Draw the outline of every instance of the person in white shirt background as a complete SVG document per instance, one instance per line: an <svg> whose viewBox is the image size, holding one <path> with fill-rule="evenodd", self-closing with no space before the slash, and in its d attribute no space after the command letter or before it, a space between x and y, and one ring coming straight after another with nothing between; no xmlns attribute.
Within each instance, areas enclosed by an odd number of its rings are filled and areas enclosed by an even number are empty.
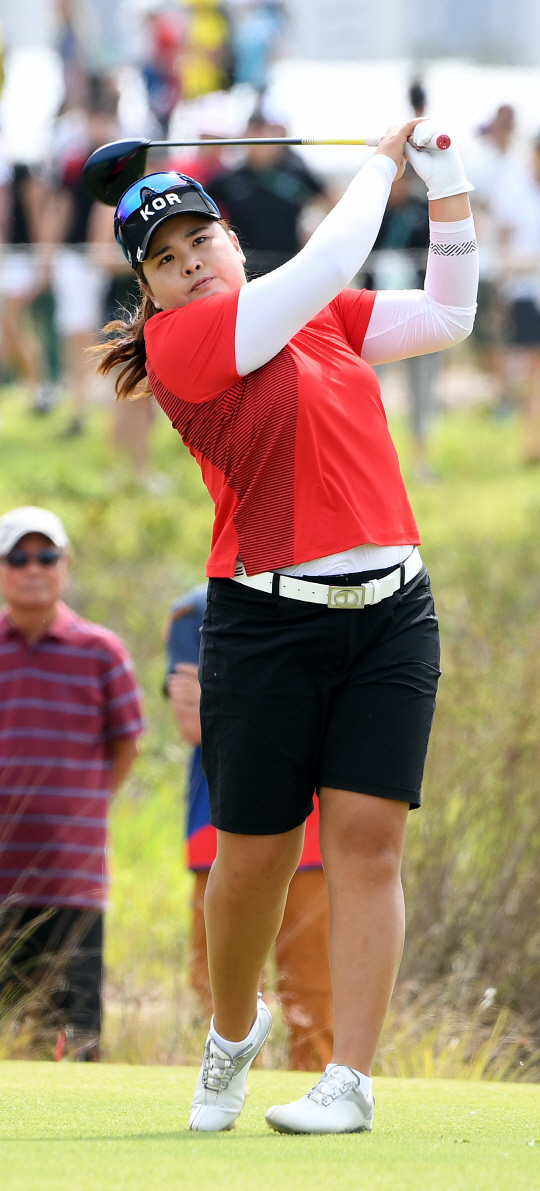
<svg viewBox="0 0 540 1191"><path fill-rule="evenodd" d="M515 186L518 177L523 178L526 171L526 158L519 140L515 108L506 102L500 106L491 118L478 128L474 140L464 155L467 171L475 189L471 197L479 248L480 274L477 314L472 339L478 363L481 369L489 374L494 391L496 416L505 416L512 411L511 384L509 352L506 344L505 303L500 287L500 266L499 257L501 237L497 213L499 196L507 191L509 185Z"/></svg>
<svg viewBox="0 0 540 1191"><path fill-rule="evenodd" d="M528 169L508 173L498 190L493 204L494 214L499 227L503 277L501 293L508 304L506 322L506 343L512 357L520 353L524 384L520 404L523 422L523 442L522 449L524 462L534 465L540 464L540 135L534 142Z"/></svg>

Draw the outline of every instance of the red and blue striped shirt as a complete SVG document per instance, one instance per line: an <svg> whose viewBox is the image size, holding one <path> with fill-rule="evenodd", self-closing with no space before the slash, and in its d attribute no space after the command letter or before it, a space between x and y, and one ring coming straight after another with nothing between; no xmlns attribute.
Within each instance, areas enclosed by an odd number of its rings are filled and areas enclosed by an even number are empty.
<svg viewBox="0 0 540 1191"><path fill-rule="evenodd" d="M61 602L52 625L31 645L20 631L11 625L7 613L0 614L0 901L21 905L105 908L109 881L107 860L108 818L112 756L109 742L118 737L137 737L142 731L142 709L131 660L123 643L111 631L83 619Z"/></svg>

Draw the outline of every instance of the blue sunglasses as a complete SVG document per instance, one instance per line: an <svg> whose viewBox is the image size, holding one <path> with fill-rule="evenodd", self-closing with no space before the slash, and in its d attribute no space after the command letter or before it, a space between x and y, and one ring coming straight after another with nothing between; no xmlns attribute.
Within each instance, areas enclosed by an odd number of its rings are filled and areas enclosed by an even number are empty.
<svg viewBox="0 0 540 1191"><path fill-rule="evenodd" d="M211 206L216 214L220 217L219 208L205 191L200 183L191 177L174 171L148 175L130 186L120 199L116 211L117 220L121 226L137 210L144 205L147 196L142 195L144 191L151 191L156 194L160 194L174 187L188 186L196 189Z"/></svg>

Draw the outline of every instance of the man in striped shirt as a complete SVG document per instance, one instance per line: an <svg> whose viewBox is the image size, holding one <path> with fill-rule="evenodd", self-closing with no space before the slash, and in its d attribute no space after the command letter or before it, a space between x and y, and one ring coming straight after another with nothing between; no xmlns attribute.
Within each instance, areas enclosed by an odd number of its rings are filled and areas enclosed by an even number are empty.
<svg viewBox="0 0 540 1191"><path fill-rule="evenodd" d="M78 1058L98 1058L101 1011L103 911L108 903L107 839L110 798L128 774L137 752L137 740L142 730L141 705L130 658L122 642L108 630L81 618L60 600L69 572L69 544L63 525L51 511L25 506L0 517L0 590L5 604L0 617L0 1030L2 1015L32 1023L39 1050L56 1038L55 1057L61 1058L69 1041Z"/></svg>

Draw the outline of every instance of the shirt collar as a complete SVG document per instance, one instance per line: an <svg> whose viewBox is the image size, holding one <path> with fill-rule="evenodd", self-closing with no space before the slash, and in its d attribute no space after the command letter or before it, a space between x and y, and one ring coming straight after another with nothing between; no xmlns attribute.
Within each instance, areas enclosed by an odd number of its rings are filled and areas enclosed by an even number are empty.
<svg viewBox="0 0 540 1191"><path fill-rule="evenodd" d="M49 626L33 644L37 644L42 640L53 639L63 641L67 639L73 620L73 612L60 600L57 605L55 617ZM0 640L5 640L22 635L20 631L10 623L7 609L5 607L0 615Z"/></svg>

